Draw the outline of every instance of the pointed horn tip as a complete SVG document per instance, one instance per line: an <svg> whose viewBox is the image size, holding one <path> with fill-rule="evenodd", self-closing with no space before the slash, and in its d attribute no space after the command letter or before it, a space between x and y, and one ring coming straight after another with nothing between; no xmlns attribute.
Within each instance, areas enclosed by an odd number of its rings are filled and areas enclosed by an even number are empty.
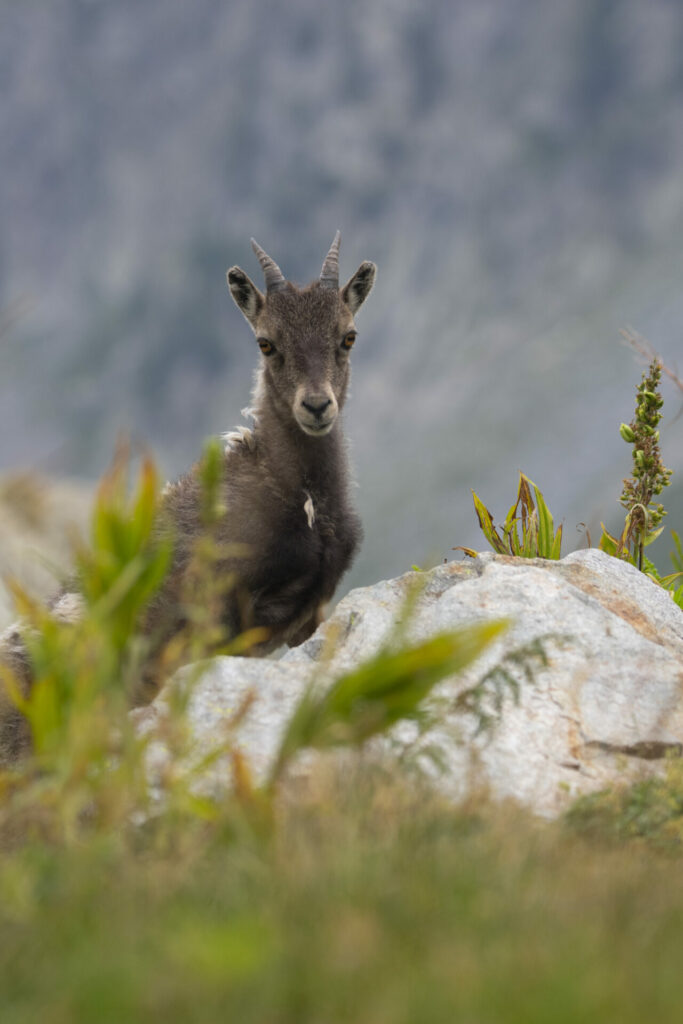
<svg viewBox="0 0 683 1024"><path fill-rule="evenodd" d="M275 262L253 237L250 239L252 248L260 262L267 260L271 263L276 266Z"/></svg>
<svg viewBox="0 0 683 1024"><path fill-rule="evenodd" d="M253 250L258 259L264 273L268 293L269 292L281 290L286 286L286 280L279 266L275 262L258 244L253 237L251 240Z"/></svg>
<svg viewBox="0 0 683 1024"><path fill-rule="evenodd" d="M341 233L338 229L335 234L334 238L329 250L327 258L336 256L338 257L340 245L341 237Z"/></svg>
<svg viewBox="0 0 683 1024"><path fill-rule="evenodd" d="M320 281L327 287L338 287L339 279L339 268L338 264L341 233L338 229L323 264L320 276Z"/></svg>

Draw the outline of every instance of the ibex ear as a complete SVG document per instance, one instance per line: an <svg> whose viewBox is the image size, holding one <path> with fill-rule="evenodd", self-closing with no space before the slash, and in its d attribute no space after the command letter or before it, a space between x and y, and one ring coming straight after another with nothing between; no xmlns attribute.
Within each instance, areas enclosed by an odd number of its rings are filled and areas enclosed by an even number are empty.
<svg viewBox="0 0 683 1024"><path fill-rule="evenodd" d="M256 320L264 304L264 297L245 273L238 266L234 266L227 271L227 283L234 301L252 327L255 327Z"/></svg>
<svg viewBox="0 0 683 1024"><path fill-rule="evenodd" d="M376 273L376 264L365 260L341 291L342 300L347 304L353 315L360 308L373 287Z"/></svg>

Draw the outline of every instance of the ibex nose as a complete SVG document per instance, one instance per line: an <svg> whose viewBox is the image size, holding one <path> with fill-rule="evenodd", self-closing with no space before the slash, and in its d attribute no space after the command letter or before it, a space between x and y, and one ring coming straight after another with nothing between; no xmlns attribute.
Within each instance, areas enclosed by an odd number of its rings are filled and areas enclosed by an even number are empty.
<svg viewBox="0 0 683 1024"><path fill-rule="evenodd" d="M307 399L302 400L302 404L305 409L316 417L320 417L331 404L331 399L320 396L307 396Z"/></svg>

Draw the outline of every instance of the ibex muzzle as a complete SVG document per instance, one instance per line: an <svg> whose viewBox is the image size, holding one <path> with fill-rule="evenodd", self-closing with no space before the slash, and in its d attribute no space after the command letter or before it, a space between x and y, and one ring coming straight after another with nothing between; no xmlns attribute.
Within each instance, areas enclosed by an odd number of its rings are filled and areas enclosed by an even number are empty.
<svg viewBox="0 0 683 1024"><path fill-rule="evenodd" d="M323 436L331 430L337 418L339 408L337 400L330 386L323 390L315 392L308 391L305 385L301 385L296 392L293 412L296 420L303 431L312 436Z"/></svg>

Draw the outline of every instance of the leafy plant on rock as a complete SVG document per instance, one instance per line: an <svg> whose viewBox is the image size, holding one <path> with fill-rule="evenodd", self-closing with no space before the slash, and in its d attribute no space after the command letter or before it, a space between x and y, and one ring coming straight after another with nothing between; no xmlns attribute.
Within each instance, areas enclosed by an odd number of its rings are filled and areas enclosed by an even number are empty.
<svg viewBox="0 0 683 1024"><path fill-rule="evenodd" d="M494 525L493 516L473 490L473 500L480 527L494 551L500 554L531 558L537 557L558 560L561 554L562 524L555 531L553 518L538 486L520 471L517 499L510 509L500 530ZM460 546L454 550L462 550L471 557L476 557L477 552Z"/></svg>

